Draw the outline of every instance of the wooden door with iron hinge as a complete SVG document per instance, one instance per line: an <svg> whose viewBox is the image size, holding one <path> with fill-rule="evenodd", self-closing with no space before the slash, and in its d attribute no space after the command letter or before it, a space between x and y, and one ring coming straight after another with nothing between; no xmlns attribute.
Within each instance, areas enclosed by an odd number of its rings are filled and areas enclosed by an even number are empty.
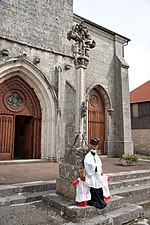
<svg viewBox="0 0 150 225"><path fill-rule="evenodd" d="M95 89L93 89L89 94L88 111L88 143L90 143L90 139L92 138L96 138L100 139L100 143L98 147L97 153L100 154L104 154L104 149L105 131L105 114L104 103L102 98L99 92Z"/></svg>

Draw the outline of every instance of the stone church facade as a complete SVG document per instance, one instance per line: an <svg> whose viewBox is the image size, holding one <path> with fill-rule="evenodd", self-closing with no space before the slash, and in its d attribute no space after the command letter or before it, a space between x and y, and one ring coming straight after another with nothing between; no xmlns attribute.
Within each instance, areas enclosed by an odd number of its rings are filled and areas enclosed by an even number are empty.
<svg viewBox="0 0 150 225"><path fill-rule="evenodd" d="M82 137L87 144L90 138L94 136L100 139L99 154L106 154L111 157L118 157L124 153L133 152L133 144L131 138L130 105L128 87L128 66L123 57L123 48L129 41L129 39L109 30L73 14L73 0L60 0L54 1L50 0L26 1L15 0L8 1L2 0L0 3L0 75L0 160L27 159L34 159L39 158L57 161L64 155L65 149L73 145L79 130L79 125L76 118L80 116L80 107L76 97L77 95L81 95L84 100L81 105L84 112L82 116L83 124ZM97 45L89 51L89 62L87 68L83 68L83 72L77 83L77 78L79 71L75 64L75 57L72 50L76 47L73 40L67 40L67 33L72 29L73 25L83 23L86 28ZM81 85L80 79L83 79L84 86Z"/></svg>

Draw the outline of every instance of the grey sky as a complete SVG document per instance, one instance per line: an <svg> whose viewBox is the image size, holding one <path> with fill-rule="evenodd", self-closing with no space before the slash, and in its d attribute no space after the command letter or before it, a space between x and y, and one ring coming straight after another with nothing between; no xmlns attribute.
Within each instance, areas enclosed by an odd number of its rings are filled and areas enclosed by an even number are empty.
<svg viewBox="0 0 150 225"><path fill-rule="evenodd" d="M132 40L129 43L125 48L125 58L130 66L129 71L129 85L130 91L134 89L149 80L150 80L150 30L149 26L150 22L150 0L74 0L74 13L75 13L96 23L104 27L122 35Z"/></svg>

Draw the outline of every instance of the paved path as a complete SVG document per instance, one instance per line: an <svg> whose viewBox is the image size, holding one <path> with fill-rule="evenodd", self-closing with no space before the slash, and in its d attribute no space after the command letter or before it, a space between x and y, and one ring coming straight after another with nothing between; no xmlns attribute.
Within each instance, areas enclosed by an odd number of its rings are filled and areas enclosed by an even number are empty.
<svg viewBox="0 0 150 225"><path fill-rule="evenodd" d="M46 162L38 162L34 163L27 163L7 164L0 164L0 184L10 184L38 181L44 181L53 180L57 179L59 172L59 165L58 163Z"/></svg>
<svg viewBox="0 0 150 225"><path fill-rule="evenodd" d="M18 163L15 163L11 161L7 163L3 163L5 162L3 161L0 162L0 184L7 184L20 183L37 181L41 181L54 180L58 178L59 174L59 164L45 161L29 161L25 160L27 161L22 161ZM150 169L150 160L148 161L140 161L134 166L121 166L118 158L108 158L103 156L101 157L103 164L103 169L104 173L114 173L127 171L140 170L145 170Z"/></svg>
<svg viewBox="0 0 150 225"><path fill-rule="evenodd" d="M142 160L138 161L136 165L132 166L122 166L120 163L119 159L117 158L113 158L101 157L101 159L103 163L103 169L105 173L114 173L130 171L141 170L146 170L150 169L150 160Z"/></svg>

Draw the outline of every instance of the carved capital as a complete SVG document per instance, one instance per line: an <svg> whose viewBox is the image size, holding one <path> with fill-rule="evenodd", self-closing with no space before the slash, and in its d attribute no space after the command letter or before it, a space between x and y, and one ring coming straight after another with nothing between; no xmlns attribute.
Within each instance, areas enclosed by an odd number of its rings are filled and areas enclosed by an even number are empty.
<svg viewBox="0 0 150 225"><path fill-rule="evenodd" d="M81 68L87 69L87 67L89 63L89 58L88 57L84 57L80 56L78 57L74 60L74 61L76 69Z"/></svg>

